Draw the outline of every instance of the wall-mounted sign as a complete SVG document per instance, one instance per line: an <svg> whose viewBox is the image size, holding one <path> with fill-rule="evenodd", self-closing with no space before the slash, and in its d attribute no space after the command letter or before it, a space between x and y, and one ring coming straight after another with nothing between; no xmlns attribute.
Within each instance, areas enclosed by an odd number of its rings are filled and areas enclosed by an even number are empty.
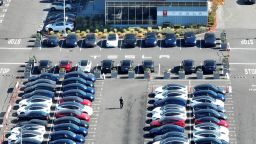
<svg viewBox="0 0 256 144"><path fill-rule="evenodd" d="M163 10L163 16L167 16L168 15L168 11L167 10Z"/></svg>

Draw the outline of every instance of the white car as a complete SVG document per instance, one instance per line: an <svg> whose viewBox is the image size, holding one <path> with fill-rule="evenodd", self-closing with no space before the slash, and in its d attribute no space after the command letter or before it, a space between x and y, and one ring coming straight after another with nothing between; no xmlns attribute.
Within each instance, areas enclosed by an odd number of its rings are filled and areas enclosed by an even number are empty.
<svg viewBox="0 0 256 144"><path fill-rule="evenodd" d="M188 94L182 91L167 91L169 90L165 91L162 93L160 93L156 94L154 98L155 100L156 101L170 97L178 97L183 99L186 100L188 99Z"/></svg>
<svg viewBox="0 0 256 144"><path fill-rule="evenodd" d="M36 124L27 124L17 127L15 127L11 129L11 134L21 135L20 134L21 130L24 131L33 131L43 134L41 135L45 134L46 131L45 126L40 125Z"/></svg>
<svg viewBox="0 0 256 144"><path fill-rule="evenodd" d="M191 102L190 104L187 104L193 107L195 105L199 103L211 103L224 108L224 102L218 99L215 99L209 96L202 96L198 97L194 97Z"/></svg>
<svg viewBox="0 0 256 144"><path fill-rule="evenodd" d="M21 137L22 136L22 138L29 138L37 140L35 141L40 141L42 142L44 138L42 134L34 131L22 131L22 135L18 135L14 134L12 134L7 138L8 144L11 144L16 143L20 141Z"/></svg>
<svg viewBox="0 0 256 144"><path fill-rule="evenodd" d="M89 115L92 115L93 114L93 110L92 107L85 105L79 104L81 103L73 102L63 102L65 103L58 104L56 105L57 111L62 110L69 109L78 110L84 112L85 112Z"/></svg>
<svg viewBox="0 0 256 144"><path fill-rule="evenodd" d="M45 105L50 107L52 104L52 98L44 96L35 96L31 97L27 99L22 99L19 103L19 107L22 107L30 105L35 104Z"/></svg>
<svg viewBox="0 0 256 144"><path fill-rule="evenodd" d="M64 10L64 3L62 2L55 2L57 3L53 3L51 7L51 10ZM72 9L71 5L66 3L65 6L65 10L71 10Z"/></svg>
<svg viewBox="0 0 256 144"><path fill-rule="evenodd" d="M110 34L107 36L106 43L106 47L118 47L118 43L119 39L118 35L115 33L114 34Z"/></svg>
<svg viewBox="0 0 256 144"><path fill-rule="evenodd" d="M197 131L193 132L193 134L194 140L201 139L199 138L211 137L226 141L228 144L229 142L229 136L225 134L221 133L218 131L204 130L206 131Z"/></svg>
<svg viewBox="0 0 256 144"><path fill-rule="evenodd" d="M173 137L168 137L170 138L163 139L159 141L153 142L153 144L173 144L171 143L176 144L176 143L179 144L190 144L189 140L187 139L176 137L177 138Z"/></svg>
<svg viewBox="0 0 256 144"><path fill-rule="evenodd" d="M166 84L168 85L157 87L159 88L156 88L154 92L155 94L156 95L160 93L164 93L163 92L168 90L169 91L181 91L187 93L188 93L188 89L187 86L182 85L178 84Z"/></svg>
<svg viewBox="0 0 256 144"><path fill-rule="evenodd" d="M207 130L220 131L218 132L222 133L226 135L229 135L229 129L223 126L220 126L214 123L208 122L204 123L203 123L195 125L194 126L193 130L196 131L203 131Z"/></svg>
<svg viewBox="0 0 256 144"><path fill-rule="evenodd" d="M160 119L165 116L171 116L179 118L185 120L187 119L186 111L173 110L169 109L170 110L163 111L159 113L154 113L152 116L152 120L155 120Z"/></svg>
<svg viewBox="0 0 256 144"><path fill-rule="evenodd" d="M78 69L82 70L84 72L91 72L92 62L89 60L81 60L78 64Z"/></svg>
<svg viewBox="0 0 256 144"><path fill-rule="evenodd" d="M45 27L45 31L56 31L63 32L64 30L69 31L67 30L72 30L70 31L74 30L74 23L68 23L70 22L65 23L65 27L64 24L64 22L59 22L55 23L51 23L46 25Z"/></svg>
<svg viewBox="0 0 256 144"><path fill-rule="evenodd" d="M162 107L157 107L153 109L151 113L153 114L158 113L160 113L165 110L171 109L172 110L176 110L174 109L186 112L186 107L181 106L179 105L173 104L169 104L167 105L166 105Z"/></svg>
<svg viewBox="0 0 256 144"><path fill-rule="evenodd" d="M47 113L50 113L50 107L49 106L41 105L30 105L21 107L17 110L17 112L18 115L22 114L26 114L32 111L43 111Z"/></svg>

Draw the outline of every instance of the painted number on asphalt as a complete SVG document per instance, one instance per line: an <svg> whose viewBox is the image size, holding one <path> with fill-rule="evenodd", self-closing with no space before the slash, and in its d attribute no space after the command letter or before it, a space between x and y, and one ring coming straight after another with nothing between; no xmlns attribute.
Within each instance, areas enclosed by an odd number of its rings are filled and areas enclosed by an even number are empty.
<svg viewBox="0 0 256 144"><path fill-rule="evenodd" d="M246 40L242 40L241 43L243 45L253 45L254 43L252 39L244 39Z"/></svg>
<svg viewBox="0 0 256 144"><path fill-rule="evenodd" d="M21 39L10 39L9 41L8 39L8 44L13 45L19 45L21 43Z"/></svg>
<svg viewBox="0 0 256 144"><path fill-rule="evenodd" d="M5 74L9 72L11 70L8 68L0 68L0 74Z"/></svg>
<svg viewBox="0 0 256 144"><path fill-rule="evenodd" d="M244 69L245 75L256 75L256 69Z"/></svg>
<svg viewBox="0 0 256 144"><path fill-rule="evenodd" d="M135 59L135 55L125 55L125 59Z"/></svg>

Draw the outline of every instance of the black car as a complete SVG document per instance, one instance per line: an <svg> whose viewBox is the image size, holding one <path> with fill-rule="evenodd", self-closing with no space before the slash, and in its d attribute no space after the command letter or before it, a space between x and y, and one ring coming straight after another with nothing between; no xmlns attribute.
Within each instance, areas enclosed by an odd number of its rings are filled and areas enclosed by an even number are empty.
<svg viewBox="0 0 256 144"><path fill-rule="evenodd" d="M153 47L157 46L157 37L156 33L152 32L148 33L147 32L145 39L145 46L148 47Z"/></svg>
<svg viewBox="0 0 256 144"><path fill-rule="evenodd" d="M154 61L152 60L143 60L142 65L145 72L146 69L150 69L151 73L152 72L156 71L154 69Z"/></svg>
<svg viewBox="0 0 256 144"><path fill-rule="evenodd" d="M101 62L101 72L104 73L110 73L111 71L114 67L114 61L112 60L104 60L102 61Z"/></svg>
<svg viewBox="0 0 256 144"><path fill-rule="evenodd" d="M129 69L133 68L133 61L131 60L123 60L121 61L120 62L120 72L123 73L128 73Z"/></svg>
<svg viewBox="0 0 256 144"><path fill-rule="evenodd" d="M47 46L48 47L55 47L59 45L59 39L57 35L51 35L49 36L45 39L43 41L43 45Z"/></svg>
<svg viewBox="0 0 256 144"><path fill-rule="evenodd" d="M49 113L48 113L41 111L31 111L27 113L25 113L27 114L23 113L19 115L18 116L19 120L29 120L34 119L47 120L49 117Z"/></svg>
<svg viewBox="0 0 256 144"><path fill-rule="evenodd" d="M176 43L177 39L175 34L173 33L167 33L165 36L164 43L166 47L172 47L176 46Z"/></svg>
<svg viewBox="0 0 256 144"><path fill-rule="evenodd" d="M185 46L195 46L196 44L196 36L194 32L186 32L184 35L184 42Z"/></svg>
<svg viewBox="0 0 256 144"><path fill-rule="evenodd" d="M0 0L0 6L3 5L3 0Z"/></svg>
<svg viewBox="0 0 256 144"><path fill-rule="evenodd" d="M123 46L126 48L132 48L136 47L137 43L137 39L135 34L126 34L124 37L123 42Z"/></svg>
<svg viewBox="0 0 256 144"><path fill-rule="evenodd" d="M20 126L28 124L35 124L45 126L49 125L48 124L47 120L34 119L30 119L32 120L20 122L18 125Z"/></svg>
<svg viewBox="0 0 256 144"><path fill-rule="evenodd" d="M44 69L44 70L48 71L52 69L53 67L52 61L48 60L40 60L39 63L38 68L40 71Z"/></svg>
<svg viewBox="0 0 256 144"><path fill-rule="evenodd" d="M213 74L213 71L215 71L217 67L216 61L214 60L212 60L208 59L210 60L206 60L203 62L203 66L202 69L205 74Z"/></svg>
<svg viewBox="0 0 256 144"><path fill-rule="evenodd" d="M183 60L182 63L183 68L185 72L185 74L190 74L195 72L195 68L196 69L194 60L190 59L186 59L188 60Z"/></svg>
<svg viewBox="0 0 256 144"><path fill-rule="evenodd" d="M89 127L89 123L87 121L83 120L81 120L73 116L67 116L59 118L58 118L54 120L54 124L57 125L57 124L70 123L83 127L85 127L87 130Z"/></svg>
<svg viewBox="0 0 256 144"><path fill-rule="evenodd" d="M244 0L243 2L246 4L255 4L255 0Z"/></svg>
<svg viewBox="0 0 256 144"><path fill-rule="evenodd" d="M214 33L206 33L204 36L204 46L207 47L215 47L216 45L216 37Z"/></svg>
<svg viewBox="0 0 256 144"><path fill-rule="evenodd" d="M91 34L87 34L83 41L84 41L85 48L86 47L95 47L97 44L97 38L95 34L93 33L89 33Z"/></svg>
<svg viewBox="0 0 256 144"><path fill-rule="evenodd" d="M65 40L65 43L67 47L76 47L77 45L78 40L78 36L76 34L72 33L73 34L68 34L68 35Z"/></svg>

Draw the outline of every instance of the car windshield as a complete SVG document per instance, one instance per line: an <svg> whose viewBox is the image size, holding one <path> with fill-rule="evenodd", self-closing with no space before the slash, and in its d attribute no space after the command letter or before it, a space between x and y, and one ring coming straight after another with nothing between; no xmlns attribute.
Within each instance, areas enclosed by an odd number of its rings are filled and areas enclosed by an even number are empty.
<svg viewBox="0 0 256 144"><path fill-rule="evenodd" d="M216 64L215 61L206 61L205 64L205 66L214 66Z"/></svg>
<svg viewBox="0 0 256 144"><path fill-rule="evenodd" d="M171 39L175 38L175 34L167 34L166 37L166 39Z"/></svg>
<svg viewBox="0 0 256 144"><path fill-rule="evenodd" d="M88 40L95 40L95 38L96 40L95 35L91 34L92 35L89 35L85 38Z"/></svg>
<svg viewBox="0 0 256 144"><path fill-rule="evenodd" d="M132 62L128 61L123 61L122 64L122 66L130 66L130 63Z"/></svg>
<svg viewBox="0 0 256 144"><path fill-rule="evenodd" d="M110 67L111 65L111 61L103 61L103 67Z"/></svg>
<svg viewBox="0 0 256 144"><path fill-rule="evenodd" d="M80 63L81 66L87 66L88 64L88 60L82 60Z"/></svg>
<svg viewBox="0 0 256 144"><path fill-rule="evenodd" d="M47 38L51 41L57 40L57 37L55 36L50 36Z"/></svg>
<svg viewBox="0 0 256 144"><path fill-rule="evenodd" d="M108 36L108 40L116 40L116 35L115 34L111 34Z"/></svg>
<svg viewBox="0 0 256 144"><path fill-rule="evenodd" d="M74 34L70 35L68 35L67 39L72 39L76 40L77 38L78 37Z"/></svg>
<svg viewBox="0 0 256 144"><path fill-rule="evenodd" d="M189 33L185 33L185 37L190 38L195 37L194 33L190 32Z"/></svg>
<svg viewBox="0 0 256 144"><path fill-rule="evenodd" d="M130 34L129 34L125 36L125 39L130 40L135 40L136 39L134 35Z"/></svg>
<svg viewBox="0 0 256 144"><path fill-rule="evenodd" d="M212 33L207 33L209 34L205 34L205 39L210 39L215 37L216 36Z"/></svg>
<svg viewBox="0 0 256 144"><path fill-rule="evenodd" d="M62 61L61 60L60 65L67 65L68 63L68 61Z"/></svg>
<svg viewBox="0 0 256 144"><path fill-rule="evenodd" d="M189 60L185 60L184 62L184 66L193 66L193 61Z"/></svg>
<svg viewBox="0 0 256 144"><path fill-rule="evenodd" d="M153 65L153 62L151 61L144 61L143 65L144 63L144 66L149 67Z"/></svg>
<svg viewBox="0 0 256 144"><path fill-rule="evenodd" d="M41 60L40 62L40 66L47 66L49 61L45 60Z"/></svg>

